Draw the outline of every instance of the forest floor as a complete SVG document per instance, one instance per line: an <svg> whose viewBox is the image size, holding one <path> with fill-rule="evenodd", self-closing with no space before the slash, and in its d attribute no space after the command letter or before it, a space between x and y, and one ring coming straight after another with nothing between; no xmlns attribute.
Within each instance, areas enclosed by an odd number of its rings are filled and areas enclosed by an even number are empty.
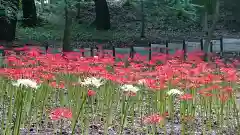
<svg viewBox="0 0 240 135"><path fill-rule="evenodd" d="M94 28L91 24L94 20L95 16L94 5L92 4L81 4L81 15L79 20L74 17L74 22L72 27L71 40L76 42L91 41L100 42L102 41L107 42L111 41L116 42L131 42L140 39L141 27L141 19L140 4L138 3L132 4L134 5L121 7L117 6L109 5L110 14L111 18L111 29L107 31L99 31ZM145 14L146 23L145 33L146 39L153 41L153 40L169 38L170 39L194 39L198 39L203 36L203 32L201 32L200 20L194 21L184 18L178 18L175 12L168 8L164 6L151 3L147 3L144 8ZM48 11L50 12L41 14L46 18L47 22L41 24L41 25L34 28L24 28L18 25L16 36L17 36L17 40L24 41L37 41L41 42L46 41L57 41L57 44L61 43L63 35L64 27L64 22L63 13L62 15L53 11ZM214 34L215 36L234 37L238 37L239 33L237 29L236 24L230 22L227 12L221 10L221 16Z"/></svg>

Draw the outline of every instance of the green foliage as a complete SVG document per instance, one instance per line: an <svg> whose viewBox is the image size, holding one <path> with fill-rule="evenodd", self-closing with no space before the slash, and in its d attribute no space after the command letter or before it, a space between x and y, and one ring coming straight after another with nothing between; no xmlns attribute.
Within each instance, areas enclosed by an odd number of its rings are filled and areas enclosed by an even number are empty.
<svg viewBox="0 0 240 135"><path fill-rule="evenodd" d="M62 29L60 32L59 28L57 28L51 25L45 25L44 27L28 28L23 28L18 26L16 33L17 36L18 34L18 39L23 40L33 40L37 41L52 40L60 40L63 34L63 33Z"/></svg>
<svg viewBox="0 0 240 135"><path fill-rule="evenodd" d="M189 18L196 21L198 16L197 15L197 9L199 8L203 8L203 6L195 4L192 3L192 0L165 0L167 3L167 5L169 8L177 11L178 15L181 15Z"/></svg>
<svg viewBox="0 0 240 135"><path fill-rule="evenodd" d="M117 42L125 42L132 41L139 38L140 30L141 30L140 23L140 9L137 7L140 5L139 1L132 1L131 6L127 7L113 6L115 5L109 6L111 17L111 30L107 31L99 31L90 25L95 18L94 5L94 3L89 3L83 2L80 4L81 12L80 20L81 24L78 23L79 20L73 19L72 34L71 38L73 41L98 40L98 41L105 40ZM146 23L146 37L151 39L160 38L164 35L165 36L183 36L187 33L195 31L199 29L198 23L199 21L195 22L188 19L184 20L178 19L175 14L175 10L169 8L165 5L161 3L154 3L151 1L145 1L145 7L144 7ZM48 24L38 27L34 29L25 29L21 27L17 29L17 36L21 39L42 41L47 40L62 40L64 23L64 15L59 13L63 13L63 9L53 4L57 8L51 8L48 14L43 14L47 17L40 17L43 18L47 18ZM51 16L47 15L51 13Z"/></svg>
<svg viewBox="0 0 240 135"><path fill-rule="evenodd" d="M215 10L216 0L193 0L193 3L195 3L199 5L201 5L205 8L203 9L209 13L207 14L213 14Z"/></svg>
<svg viewBox="0 0 240 135"><path fill-rule="evenodd" d="M16 19L18 11L18 1L16 0L9 1L7 0L4 0L0 1L0 9L2 9L1 15L5 15L7 18L6 17L7 21L9 19Z"/></svg>

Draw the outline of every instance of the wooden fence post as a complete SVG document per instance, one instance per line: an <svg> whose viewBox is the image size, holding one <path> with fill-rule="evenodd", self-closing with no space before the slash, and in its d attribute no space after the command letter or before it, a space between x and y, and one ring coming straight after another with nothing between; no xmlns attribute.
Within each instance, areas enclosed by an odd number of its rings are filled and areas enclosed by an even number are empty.
<svg viewBox="0 0 240 135"><path fill-rule="evenodd" d="M84 57L84 46L82 44L81 47L82 52L80 53L82 53L82 57Z"/></svg>
<svg viewBox="0 0 240 135"><path fill-rule="evenodd" d="M90 54L92 58L94 55L93 49L94 49L91 45L90 50Z"/></svg>
<svg viewBox="0 0 240 135"><path fill-rule="evenodd" d="M168 56L169 52L168 48L169 46L169 42L170 41L166 40L166 53Z"/></svg>
<svg viewBox="0 0 240 135"><path fill-rule="evenodd" d="M132 44L130 47L130 58L133 59L134 55L134 46Z"/></svg>
<svg viewBox="0 0 240 135"><path fill-rule="evenodd" d="M186 59L186 51L187 51L185 39L183 41L183 46L182 46L184 54L184 59Z"/></svg>
<svg viewBox="0 0 240 135"><path fill-rule="evenodd" d="M223 37L221 35L220 40L220 55L222 58L223 54Z"/></svg>
<svg viewBox="0 0 240 135"><path fill-rule="evenodd" d="M210 52L213 53L213 42L210 42Z"/></svg>
<svg viewBox="0 0 240 135"><path fill-rule="evenodd" d="M0 67L3 68L4 67L3 60L4 62L5 53L4 48L2 49L0 49L0 62L1 60Z"/></svg>
<svg viewBox="0 0 240 135"><path fill-rule="evenodd" d="M48 42L44 42L43 44L46 54L48 52L49 44Z"/></svg>
<svg viewBox="0 0 240 135"><path fill-rule="evenodd" d="M112 45L112 55L115 60L116 53L115 49L115 45Z"/></svg>
<svg viewBox="0 0 240 135"><path fill-rule="evenodd" d="M203 50L203 39L204 38L200 39L200 46L202 52Z"/></svg>
<svg viewBox="0 0 240 135"><path fill-rule="evenodd" d="M149 51L149 61L150 61L152 57L152 53L151 42L148 43Z"/></svg>

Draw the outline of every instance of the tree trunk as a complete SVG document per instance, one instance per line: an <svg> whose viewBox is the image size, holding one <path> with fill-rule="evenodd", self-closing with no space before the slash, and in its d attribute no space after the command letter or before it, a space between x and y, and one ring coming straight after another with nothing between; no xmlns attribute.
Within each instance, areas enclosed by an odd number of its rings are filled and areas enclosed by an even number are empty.
<svg viewBox="0 0 240 135"><path fill-rule="evenodd" d="M94 0L95 4L96 20L96 26L97 30L106 30L110 29L110 18L108 6L106 0Z"/></svg>
<svg viewBox="0 0 240 135"><path fill-rule="evenodd" d="M76 18L79 19L80 19L80 5L81 3L80 2L82 1L78 0L78 3L76 4L77 10L77 14Z"/></svg>
<svg viewBox="0 0 240 135"><path fill-rule="evenodd" d="M141 12L142 16L141 21L142 26L141 27L141 38L144 38L145 36L145 24L144 11L144 5L143 0L141 0Z"/></svg>
<svg viewBox="0 0 240 135"><path fill-rule="evenodd" d="M70 45L71 29L72 23L72 19L70 15L69 16L69 11L68 4L67 0L65 0L65 10L64 8L65 12L65 26L64 30L63 45L63 52L68 52L72 51L72 49Z"/></svg>
<svg viewBox="0 0 240 135"><path fill-rule="evenodd" d="M11 42L14 40L15 40L16 27L17 21L17 14L19 6L19 1L17 0L11 2L11 5L4 5L5 8L2 8L0 9L2 14L1 13L0 20L0 32L1 30L0 37L0 41L2 41L6 47L10 47L12 46ZM10 17L6 16L5 11L6 8L10 8L12 12L7 13L12 17Z"/></svg>
<svg viewBox="0 0 240 135"><path fill-rule="evenodd" d="M22 4L23 16L23 25L27 27L32 27L36 26L37 22L37 17L36 8L34 0L22 0Z"/></svg>
<svg viewBox="0 0 240 135"><path fill-rule="evenodd" d="M203 52L204 50L205 56L205 60L207 60L207 55L209 48L210 43L212 39L213 33L217 23L219 15L220 1L218 0L216 0L215 10L212 21L212 25L210 29L208 29L208 30L207 34L208 32L207 38L204 43Z"/></svg>
<svg viewBox="0 0 240 135"><path fill-rule="evenodd" d="M206 11L204 12L203 25L203 30L207 37L208 33L207 35L208 31L208 12Z"/></svg>
<svg viewBox="0 0 240 135"><path fill-rule="evenodd" d="M41 5L40 8L40 12L41 14L44 10L44 4L45 6L44 0L40 0Z"/></svg>

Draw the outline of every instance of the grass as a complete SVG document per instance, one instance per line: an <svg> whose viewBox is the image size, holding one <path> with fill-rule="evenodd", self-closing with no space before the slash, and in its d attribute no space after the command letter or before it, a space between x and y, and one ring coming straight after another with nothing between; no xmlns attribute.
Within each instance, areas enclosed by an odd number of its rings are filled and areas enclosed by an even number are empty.
<svg viewBox="0 0 240 135"><path fill-rule="evenodd" d="M46 134L66 133L69 134L106 134L112 132L119 135L124 134L192 134L196 133L207 134L214 132L217 134L230 133L239 133L239 102L235 99L238 93L239 81L239 75L235 67L240 63L236 61L231 64L226 65L218 59L212 62L205 62L198 56L202 54L196 52L188 54L188 59L184 61L182 52L177 52L173 55L169 55L167 60L165 56L155 54L150 61L145 61L141 55L137 55L132 59L125 59L123 55L117 54L115 61L112 56L107 55L103 58L97 57L81 57L81 53L68 53L63 56L59 54L43 54L36 48L29 49L25 47L22 55L14 55L13 52L5 56L5 68L1 68L0 90L2 94L0 95L1 115L1 134L11 134L16 135L29 133Z"/></svg>

